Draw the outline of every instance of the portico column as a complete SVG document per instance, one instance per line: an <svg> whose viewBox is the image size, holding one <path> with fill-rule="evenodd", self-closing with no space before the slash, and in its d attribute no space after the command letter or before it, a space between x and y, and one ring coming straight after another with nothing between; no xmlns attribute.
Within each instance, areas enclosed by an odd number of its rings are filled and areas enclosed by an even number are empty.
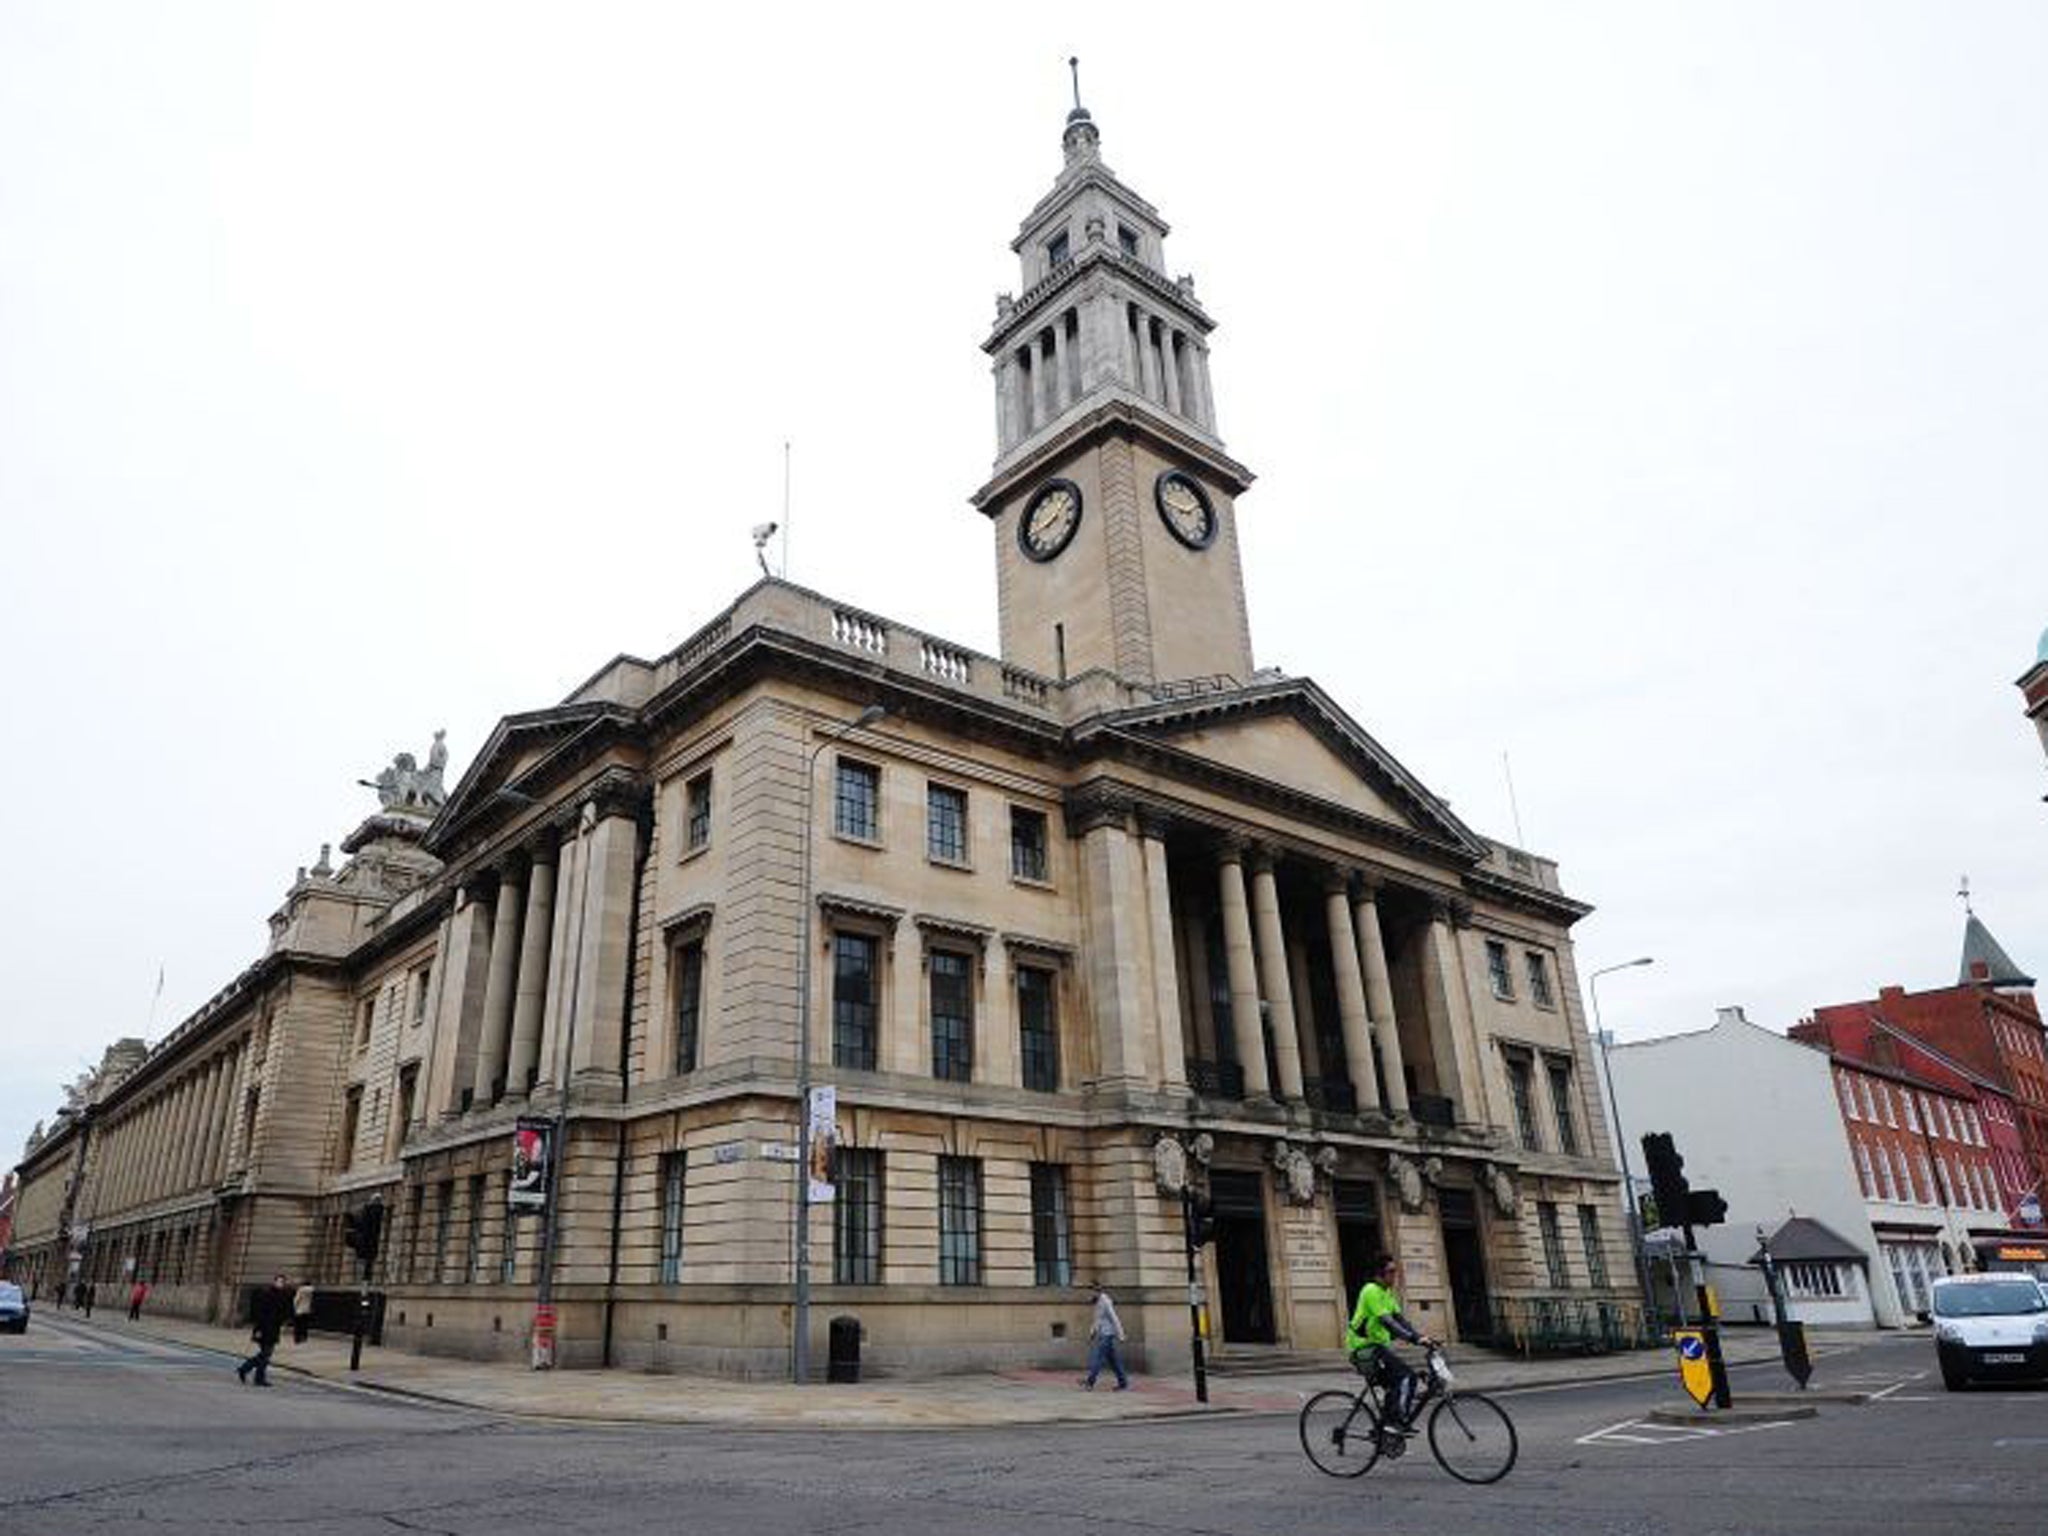
<svg viewBox="0 0 2048 1536"><path fill-rule="evenodd" d="M224 1102L228 1087L230 1056L224 1050L214 1059L208 1100L201 1158L201 1182L210 1187L216 1183L221 1140Z"/></svg>
<svg viewBox="0 0 2048 1536"><path fill-rule="evenodd" d="M557 854L552 846L534 849L526 894L526 909L521 939L507 1073L507 1093L522 1098L535 1078L539 1059L541 1026L546 1002L552 932Z"/></svg>
<svg viewBox="0 0 2048 1536"><path fill-rule="evenodd" d="M1362 880L1353 890L1353 914L1369 1026L1378 1044L1385 1077L1388 1108L1399 1117L1411 1113L1403 1057L1386 953L1376 902L1377 886Z"/></svg>
<svg viewBox="0 0 2048 1536"><path fill-rule="evenodd" d="M1301 1059L1284 936L1271 854L1261 849L1253 854L1251 901L1258 955L1258 972L1270 1011L1269 1020L1275 1051L1279 1096L1289 1102L1299 1102L1303 1095Z"/></svg>
<svg viewBox="0 0 2048 1536"><path fill-rule="evenodd" d="M1168 861L1165 840L1169 825L1165 818L1142 810L1138 818L1150 932L1154 1024L1157 1034L1161 1084L1178 1088L1186 1083L1185 1051L1176 959Z"/></svg>
<svg viewBox="0 0 2048 1536"><path fill-rule="evenodd" d="M1042 426L1057 414L1057 395L1056 362L1044 343L1047 332L1042 330L1033 335L1031 343L1033 386L1036 425Z"/></svg>
<svg viewBox="0 0 2048 1536"><path fill-rule="evenodd" d="M1140 309L1137 318L1135 340L1138 359L1138 379L1140 392L1146 399L1158 400L1161 393L1157 375L1157 364L1152 342L1152 319Z"/></svg>
<svg viewBox="0 0 2048 1536"><path fill-rule="evenodd" d="M1054 377L1053 401L1055 414L1071 403L1072 393L1069 375L1068 345L1064 313L1055 316L1052 326Z"/></svg>
<svg viewBox="0 0 2048 1536"><path fill-rule="evenodd" d="M1425 1002L1429 1020L1432 1049L1440 1086L1455 1102L1460 1119L1485 1121L1486 1106L1464 1042L1469 1031L1456 939L1452 929L1452 908L1448 899L1433 901L1425 957ZM1446 1077L1456 1080L1447 1085Z"/></svg>
<svg viewBox="0 0 2048 1536"><path fill-rule="evenodd" d="M472 1104L479 1109L495 1102L505 1080L517 980L522 910L525 900L525 879L510 865L502 870L496 900L482 1012L480 1037L472 1083Z"/></svg>
<svg viewBox="0 0 2048 1536"><path fill-rule="evenodd" d="M196 1180L204 1113L205 1075L203 1069L190 1072L186 1095L186 1110L181 1128L182 1140L176 1162L176 1187L181 1192L190 1188Z"/></svg>
<svg viewBox="0 0 2048 1536"><path fill-rule="evenodd" d="M1168 410L1176 414L1187 414L1183 406L1179 360L1174 343L1175 334L1171 327L1162 327L1160 346L1160 354L1165 385L1165 400Z"/></svg>
<svg viewBox="0 0 2048 1536"><path fill-rule="evenodd" d="M1325 879L1326 911L1341 1035L1344 1042L1349 1077L1360 1112L1377 1112L1382 1108L1373 1063L1368 1010L1346 882L1342 876L1334 874Z"/></svg>
<svg viewBox="0 0 2048 1536"><path fill-rule="evenodd" d="M1226 842L1219 851L1220 906L1224 932L1224 947L1231 1002L1232 1035L1247 1099L1271 1099L1261 1021L1259 988L1243 874L1243 849L1239 843Z"/></svg>

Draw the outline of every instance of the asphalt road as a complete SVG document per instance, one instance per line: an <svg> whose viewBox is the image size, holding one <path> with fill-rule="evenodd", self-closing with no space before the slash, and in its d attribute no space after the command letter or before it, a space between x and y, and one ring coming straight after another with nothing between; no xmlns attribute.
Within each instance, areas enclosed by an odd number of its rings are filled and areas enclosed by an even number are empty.
<svg viewBox="0 0 2048 1536"><path fill-rule="evenodd" d="M1824 1406L1818 1419L1708 1434L1644 1424L1647 1410L1676 1401L1669 1385L1598 1382L1507 1396L1523 1442L1515 1473L1496 1487L1470 1489L1447 1478L1422 1449L1350 1483L1323 1478L1301 1456L1291 1418L1243 1417L1004 1431L835 1433L551 1424L445 1410L284 1376L267 1393L238 1385L227 1360L209 1352L84 1329L44 1313L25 1338L0 1337L0 1532L43 1536L76 1531L357 1533L411 1531L487 1536L560 1532L957 1533L1071 1536L1094 1532L1769 1533L1904 1530L2037 1533L2048 1527L2048 1389L1941 1392L1927 1339L1889 1337L1823 1361L1824 1382L1889 1392L1866 1406ZM1762 1387L1782 1384L1774 1368L1744 1373Z"/></svg>

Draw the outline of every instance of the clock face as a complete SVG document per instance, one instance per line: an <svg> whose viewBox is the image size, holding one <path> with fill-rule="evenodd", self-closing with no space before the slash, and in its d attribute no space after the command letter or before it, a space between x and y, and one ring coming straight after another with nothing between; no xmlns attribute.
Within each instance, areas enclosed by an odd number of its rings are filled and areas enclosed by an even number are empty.
<svg viewBox="0 0 2048 1536"><path fill-rule="evenodd" d="M1018 526L1018 539L1021 550L1033 560L1048 561L1057 556L1073 538L1081 518L1082 502L1079 488L1069 480L1055 479L1042 486L1028 504Z"/></svg>
<svg viewBox="0 0 2048 1536"><path fill-rule="evenodd" d="M1163 521L1177 539L1191 549L1200 550L1207 548L1217 536L1218 520L1208 495L1197 481L1177 470L1167 470L1155 481L1155 500Z"/></svg>

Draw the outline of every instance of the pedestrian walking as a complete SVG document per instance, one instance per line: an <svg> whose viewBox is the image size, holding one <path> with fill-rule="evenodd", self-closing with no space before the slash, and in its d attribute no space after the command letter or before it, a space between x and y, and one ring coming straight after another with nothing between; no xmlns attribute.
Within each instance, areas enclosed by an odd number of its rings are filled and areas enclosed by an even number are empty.
<svg viewBox="0 0 2048 1536"><path fill-rule="evenodd" d="M83 1315L90 1319L96 1299L96 1282L88 1281L83 1287Z"/></svg>
<svg viewBox="0 0 2048 1536"><path fill-rule="evenodd" d="M285 1275L280 1273L274 1276L270 1286L256 1295L252 1309L253 1319L252 1338L257 1346L256 1351L237 1365L237 1377L246 1384L250 1381L252 1371L255 1386L268 1387L267 1368L291 1311L292 1297Z"/></svg>
<svg viewBox="0 0 2048 1536"><path fill-rule="evenodd" d="M292 1325L295 1345L302 1345L307 1341L314 1307L315 1289L309 1278L301 1282L292 1297Z"/></svg>
<svg viewBox="0 0 2048 1536"><path fill-rule="evenodd" d="M1085 1390L1093 1390L1105 1364L1117 1378L1116 1391L1128 1390L1130 1383L1116 1346L1126 1335L1112 1299L1103 1283L1099 1281L1092 1286L1094 1300L1087 1373L1080 1383Z"/></svg>
<svg viewBox="0 0 2048 1536"><path fill-rule="evenodd" d="M145 1302L149 1293L149 1287L146 1281L138 1279L130 1291L128 1317L130 1321L139 1320Z"/></svg>

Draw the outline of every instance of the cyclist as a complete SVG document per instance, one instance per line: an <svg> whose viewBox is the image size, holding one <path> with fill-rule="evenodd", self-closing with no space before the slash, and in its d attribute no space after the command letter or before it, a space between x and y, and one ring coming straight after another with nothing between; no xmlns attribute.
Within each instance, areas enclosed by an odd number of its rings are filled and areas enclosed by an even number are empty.
<svg viewBox="0 0 2048 1536"><path fill-rule="evenodd" d="M1379 1384L1391 1405L1396 1426L1408 1432L1414 1409L1417 1385L1416 1373L1391 1347L1394 1338L1426 1348L1434 1347L1435 1341L1415 1328L1404 1316L1398 1291L1399 1261L1391 1254L1380 1257L1370 1269L1371 1277L1361 1289L1344 1339L1355 1368Z"/></svg>

